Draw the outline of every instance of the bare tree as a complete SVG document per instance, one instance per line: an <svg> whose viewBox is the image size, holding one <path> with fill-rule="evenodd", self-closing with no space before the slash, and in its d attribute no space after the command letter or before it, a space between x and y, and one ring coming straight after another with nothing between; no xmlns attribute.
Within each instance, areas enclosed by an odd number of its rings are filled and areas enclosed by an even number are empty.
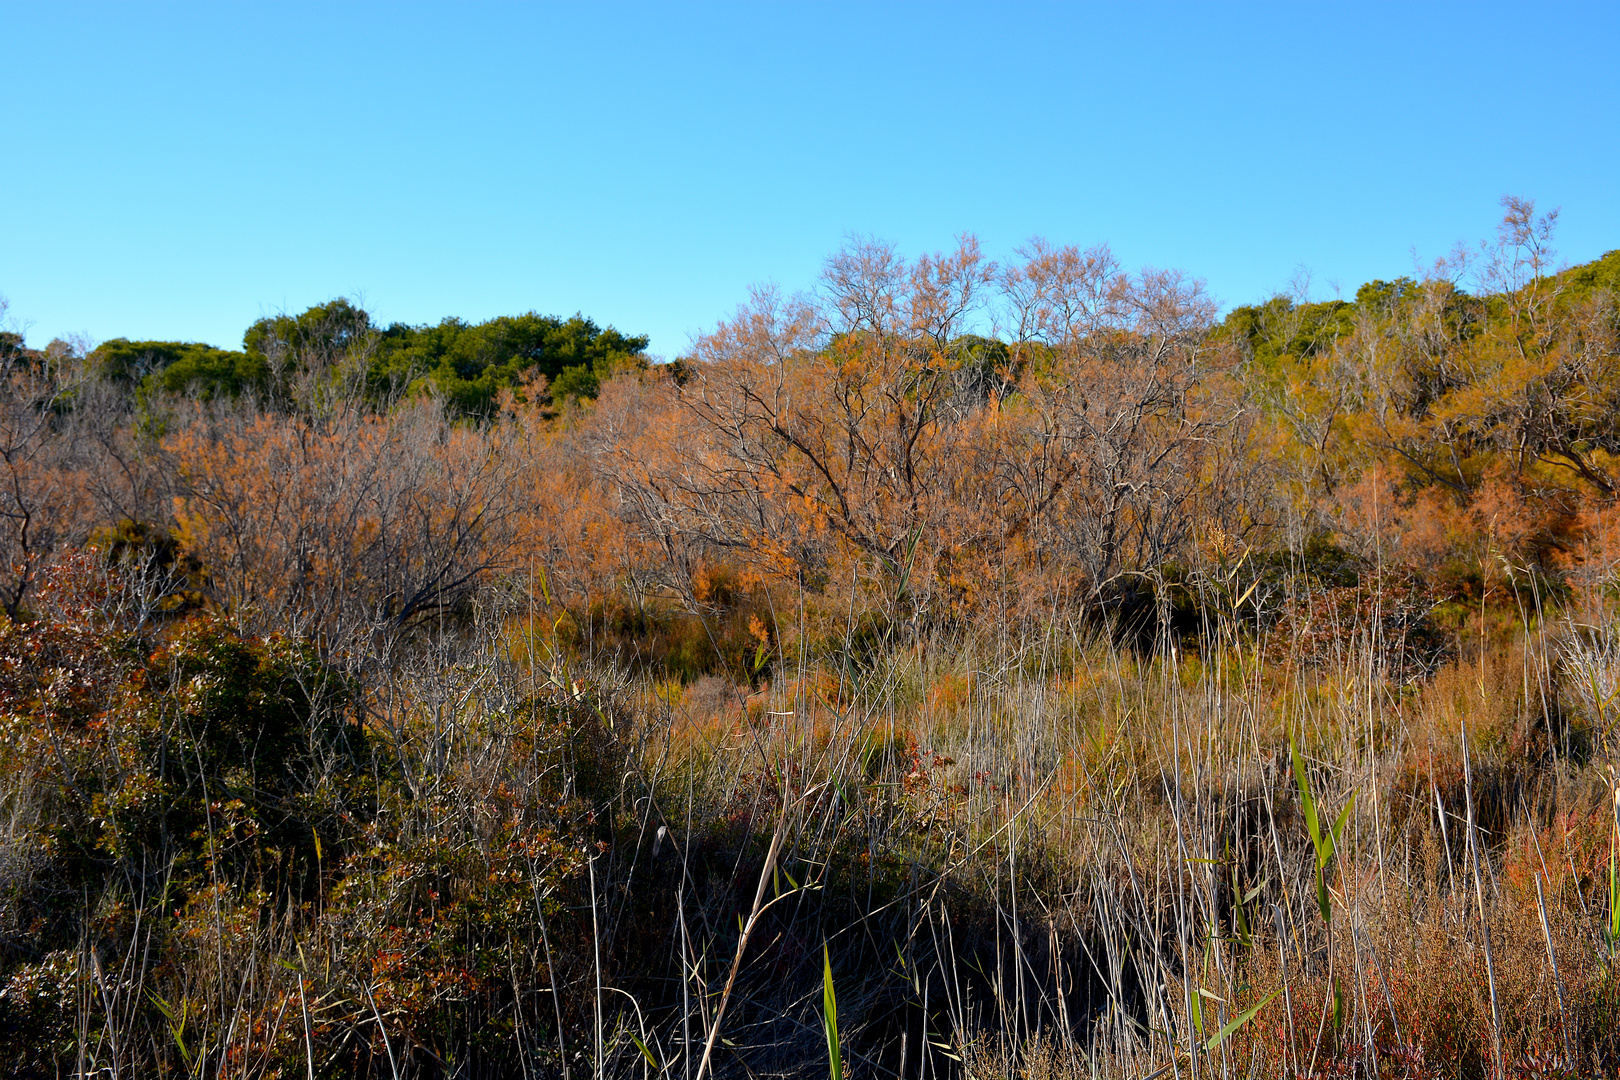
<svg viewBox="0 0 1620 1080"><path fill-rule="evenodd" d="M1002 458L1004 483L1020 504L1019 527L1036 528L1043 543L1080 568L1092 598L1101 598L1125 572L1156 566L1179 551L1194 527L1206 445L1237 418L1237 402L1209 393L1212 351L1208 338L1216 309L1199 283L1174 272L1149 270L1134 277L1124 274L1105 246L1083 252L1034 242L1021 252L1026 262L1004 273L1022 404L1031 419L1024 452Z"/></svg>
<svg viewBox="0 0 1620 1080"><path fill-rule="evenodd" d="M337 652L451 612L466 601L487 573L505 560L510 539L512 463L501 453L501 432L453 425L436 402L426 399L402 405L385 416L347 407L315 420L262 411L248 402L197 410L191 421L164 444L177 476L176 520L181 542L207 567L214 595L241 618L312 635Z"/></svg>
<svg viewBox="0 0 1620 1080"><path fill-rule="evenodd" d="M55 342L43 352L24 348L20 333L10 333L0 353L0 604L9 618L17 619L40 568L57 549L71 540L82 542L88 514L84 480L73 460L72 441L65 432L64 418L71 410L75 393L84 386L83 349L68 342ZM0 299L0 320L7 311Z"/></svg>
<svg viewBox="0 0 1620 1080"><path fill-rule="evenodd" d="M627 511L676 565L704 547L738 552L773 571L814 584L832 567L862 565L882 604L907 622L926 618L956 593L982 590L1020 561L1074 565L1097 598L1126 570L1153 564L1179 549L1192 528L1203 444L1234 421L1236 406L1209 393L1207 336L1215 310L1198 283L1169 272L1125 276L1105 247L1085 252L1033 242L1019 264L999 271L967 236L953 253L907 261L886 245L859 241L828 260L819 296L789 298L767 288L697 344L680 383L603 395L591 451ZM1010 329L1006 344L970 332L998 320Z"/></svg>

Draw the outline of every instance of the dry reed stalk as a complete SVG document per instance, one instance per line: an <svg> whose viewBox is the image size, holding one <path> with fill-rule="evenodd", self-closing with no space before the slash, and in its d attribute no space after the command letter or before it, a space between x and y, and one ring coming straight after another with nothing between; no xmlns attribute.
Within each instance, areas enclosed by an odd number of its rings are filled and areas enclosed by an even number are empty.
<svg viewBox="0 0 1620 1080"><path fill-rule="evenodd" d="M1466 727L1461 732L1464 762L1465 796L1467 816L1466 826L1487 971L1492 1021L1493 1055L1498 1076L1505 1075L1502 1045L1501 1020L1496 976L1478 852L1471 783L1471 762Z"/></svg>
<svg viewBox="0 0 1620 1080"><path fill-rule="evenodd" d="M747 945L764 905L764 895L781 846L785 830L786 798L784 797L783 813L777 824L761 873L750 914L739 936L738 947L730 968L727 980L705 1043L704 1051L695 1080L702 1080L707 1071L711 1056Z"/></svg>
<svg viewBox="0 0 1620 1080"><path fill-rule="evenodd" d="M1568 1020L1562 982L1546 909L1541 873L1534 873L1537 895L1538 913L1546 944L1548 959L1559 1006L1560 1018L1560 1036L1566 1061L1572 1061L1573 1057L1569 1039Z"/></svg>

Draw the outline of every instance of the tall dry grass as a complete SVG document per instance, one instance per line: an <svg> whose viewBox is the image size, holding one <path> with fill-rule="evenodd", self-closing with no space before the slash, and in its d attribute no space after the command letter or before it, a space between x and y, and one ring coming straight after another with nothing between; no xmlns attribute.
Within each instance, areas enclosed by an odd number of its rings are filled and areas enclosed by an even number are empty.
<svg viewBox="0 0 1620 1080"><path fill-rule="evenodd" d="M683 682L559 653L523 606L494 610L369 681L346 715L348 743L313 734L302 755L297 808L318 838L305 862L279 876L215 850L249 850L253 824L214 788L199 860L152 849L97 890L47 896L52 854L39 846L50 776L8 760L1 849L11 967L3 991L6 1055L19 1075L746 1076L828 1071L823 949L835 988L843 1068L858 1076L1610 1076L1620 1060L1620 990L1611 887L1616 822L1611 651L1616 615L1594 628L1548 619L1463 647L1424 676L1372 620L1281 640L1228 601L1203 606L1200 626L1144 649L1078 617L965 631L880 647L804 647L732 676ZM1328 855L1310 838L1307 793L1324 832L1343 822Z"/></svg>

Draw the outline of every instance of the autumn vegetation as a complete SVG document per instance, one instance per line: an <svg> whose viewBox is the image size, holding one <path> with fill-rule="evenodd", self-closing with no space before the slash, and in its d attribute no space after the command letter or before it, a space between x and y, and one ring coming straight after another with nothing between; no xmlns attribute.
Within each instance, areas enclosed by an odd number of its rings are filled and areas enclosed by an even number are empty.
<svg viewBox="0 0 1620 1080"><path fill-rule="evenodd" d="M676 361L651 362L646 342L575 315L383 327L346 299L253 324L238 351L180 342L0 343L0 1070L16 1076L754 1077L1576 1077L1620 1071L1620 251L1575 268L1556 263L1553 215L1509 198L1497 236L1415 273L1324 302L1301 290L1222 313L1198 279L1038 240L997 264L968 236L951 252L909 258L878 242L851 241L807 294L760 289Z"/></svg>

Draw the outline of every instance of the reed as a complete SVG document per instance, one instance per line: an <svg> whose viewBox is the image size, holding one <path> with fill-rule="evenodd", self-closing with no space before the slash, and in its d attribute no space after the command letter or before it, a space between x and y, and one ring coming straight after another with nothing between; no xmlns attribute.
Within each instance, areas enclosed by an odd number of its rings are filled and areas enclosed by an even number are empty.
<svg viewBox="0 0 1620 1080"><path fill-rule="evenodd" d="M1228 614L1143 650L1078 615L1031 626L959 631L876 651L857 647L777 658L759 681L672 682L650 671L513 648L511 619L493 616L325 708L297 738L295 788L277 808L316 842L277 848L239 802L244 781L183 738L189 684L149 685L151 716L168 718L151 740L58 729L62 767L7 754L3 857L7 942L41 950L7 968L4 1051L18 1075L597 1076L682 1077L770 1075L951 1077L1558 1076L1611 1074L1620 1058L1620 900L1614 772L1588 634L1565 628L1501 638L1430 678L1406 679L1381 650L1374 627L1350 625L1309 658ZM42 895L50 866L40 849L76 783L110 808L137 806L138 755L194 748L201 824L192 836L139 834L123 810L105 812L127 846L95 850L116 873L76 898ZM1521 677L1529 669L1557 673L1546 687Z"/></svg>

